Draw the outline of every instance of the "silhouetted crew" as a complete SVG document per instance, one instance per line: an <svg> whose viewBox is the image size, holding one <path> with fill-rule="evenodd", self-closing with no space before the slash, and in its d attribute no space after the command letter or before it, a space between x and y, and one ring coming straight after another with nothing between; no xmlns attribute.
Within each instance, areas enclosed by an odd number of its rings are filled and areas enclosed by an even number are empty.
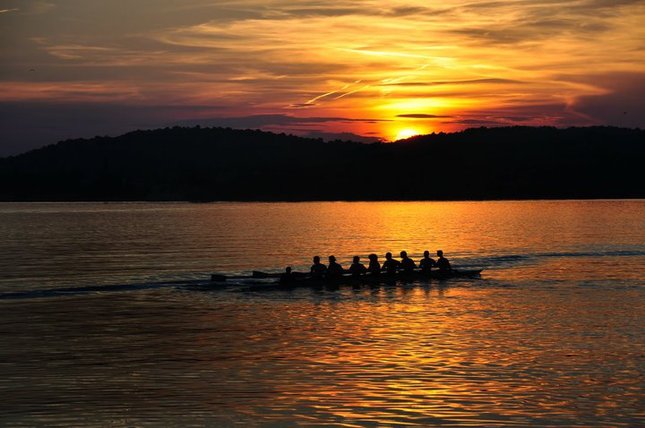
<svg viewBox="0 0 645 428"><path fill-rule="evenodd" d="M344 272L344 270L340 264L336 262L336 257L332 255L328 257L329 263L327 269L327 277L330 278L336 278L341 276Z"/></svg>
<svg viewBox="0 0 645 428"><path fill-rule="evenodd" d="M360 257L358 256L354 256L353 258L353 262L349 268L349 272L355 277L362 275L364 275L367 271L366 267L361 263L360 262Z"/></svg>
<svg viewBox="0 0 645 428"><path fill-rule="evenodd" d="M378 261L378 256L375 254L370 254L368 257L369 260L368 271L371 275L376 275L380 274L381 270L381 267L379 262Z"/></svg>
<svg viewBox="0 0 645 428"><path fill-rule="evenodd" d="M315 278L323 278L325 275L327 270L326 266L320 263L320 257L318 256L314 256L313 259L313 265L311 266L310 273L311 271L311 276Z"/></svg>
<svg viewBox="0 0 645 428"><path fill-rule="evenodd" d="M406 251L401 251L400 254L401 260L400 264L400 268L406 273L410 273L413 272L416 267L417 267L415 262L410 258L408 256Z"/></svg>
<svg viewBox="0 0 645 428"><path fill-rule="evenodd" d="M381 268L389 274L395 274L399 268L400 264L400 262L399 261L392 258L392 254L388 251L385 256L386 259Z"/></svg>
<svg viewBox="0 0 645 428"><path fill-rule="evenodd" d="M451 266L449 261L448 260L448 259L443 256L443 251L438 249L437 253L438 259L436 262L436 266L438 267L439 271L446 272L451 270Z"/></svg>
<svg viewBox="0 0 645 428"><path fill-rule="evenodd" d="M421 259L419 263L419 267L420 267L422 272L426 273L430 273L433 266L436 266L436 262L431 258L429 256L430 253L427 249L423 254L423 259Z"/></svg>
<svg viewBox="0 0 645 428"><path fill-rule="evenodd" d="M280 276L280 283L290 283L294 281L294 276L292 273L292 268L289 266L287 266L284 273Z"/></svg>

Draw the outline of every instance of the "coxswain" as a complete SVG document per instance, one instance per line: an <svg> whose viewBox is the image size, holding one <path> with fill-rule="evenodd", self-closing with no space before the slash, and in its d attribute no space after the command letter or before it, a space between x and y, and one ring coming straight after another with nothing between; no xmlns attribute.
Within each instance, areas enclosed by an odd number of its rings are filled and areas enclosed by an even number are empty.
<svg viewBox="0 0 645 428"><path fill-rule="evenodd" d="M426 250L423 254L423 259L420 260L419 265L420 268L423 273L430 273L432 267L436 266L436 262L431 258L430 259L430 254L428 250Z"/></svg>
<svg viewBox="0 0 645 428"><path fill-rule="evenodd" d="M320 257L318 256L314 256L313 259L313 264L311 267L310 272L312 277L315 278L324 278L327 270L326 266L320 263Z"/></svg>
<svg viewBox="0 0 645 428"><path fill-rule="evenodd" d="M366 267L361 263L360 262L360 257L358 256L353 256L353 261L349 269L349 271L352 275L353 277L357 277L365 274L367 271Z"/></svg>
<svg viewBox="0 0 645 428"><path fill-rule="evenodd" d="M408 256L406 251L401 251L400 254L401 260L400 264L400 268L406 273L412 273L416 267L417 267L415 262L410 258Z"/></svg>
<svg viewBox="0 0 645 428"><path fill-rule="evenodd" d="M449 260L443 256L443 252L442 250L438 250L437 252L438 260L436 261L436 265L441 272L448 272L452 270L451 267Z"/></svg>
<svg viewBox="0 0 645 428"><path fill-rule="evenodd" d="M368 256L369 262L368 269L367 267L368 272L372 275L376 275L380 274L381 270L381 267L379 262L378 261L378 257L377 255L372 253Z"/></svg>
<svg viewBox="0 0 645 428"><path fill-rule="evenodd" d="M328 257L329 263L327 269L326 274L328 278L336 278L341 277L344 272L344 270L341 265L337 262L335 256L332 255Z"/></svg>
<svg viewBox="0 0 645 428"><path fill-rule="evenodd" d="M392 258L392 253L388 252L384 255L386 259L382 266L382 269L391 275L395 274L399 268L400 264L400 262L399 261Z"/></svg>
<svg viewBox="0 0 645 428"><path fill-rule="evenodd" d="M294 281L294 276L292 273L292 268L289 266L287 266L284 273L280 275L280 283L290 283Z"/></svg>

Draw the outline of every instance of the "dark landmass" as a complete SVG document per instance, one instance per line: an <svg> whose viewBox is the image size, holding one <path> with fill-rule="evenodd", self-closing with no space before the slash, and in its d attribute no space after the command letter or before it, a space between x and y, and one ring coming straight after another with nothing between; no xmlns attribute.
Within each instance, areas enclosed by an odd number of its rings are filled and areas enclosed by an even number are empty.
<svg viewBox="0 0 645 428"><path fill-rule="evenodd" d="M408 200L645 198L645 130L607 127L594 127L559 129L548 127L477 128L451 134L442 133L416 137L402 142L365 144L337 141L325 143L321 140L257 131L223 128L175 127L149 131L136 131L115 138L101 137L66 141L12 157L0 159L0 200L13 201L182 200L197 201L239 200L277 201L282 200Z"/></svg>

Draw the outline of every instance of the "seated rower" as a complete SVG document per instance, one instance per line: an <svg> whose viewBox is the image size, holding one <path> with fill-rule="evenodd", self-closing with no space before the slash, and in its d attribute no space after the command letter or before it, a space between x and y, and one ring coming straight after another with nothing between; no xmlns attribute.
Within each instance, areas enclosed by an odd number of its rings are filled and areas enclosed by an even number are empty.
<svg viewBox="0 0 645 428"><path fill-rule="evenodd" d="M380 274L381 270L381 267L379 262L378 261L378 256L375 254L371 254L367 257L370 261L367 269L370 274L372 275L376 275Z"/></svg>
<svg viewBox="0 0 645 428"><path fill-rule="evenodd" d="M340 264L336 262L336 257L332 255L328 257L329 263L327 269L326 276L329 278L336 278L341 277L344 272L344 270Z"/></svg>
<svg viewBox="0 0 645 428"><path fill-rule="evenodd" d="M443 252L442 250L438 250L437 252L438 260L436 261L436 265L438 268L440 272L448 272L452 270L451 267L449 260L443 256Z"/></svg>
<svg viewBox="0 0 645 428"><path fill-rule="evenodd" d="M361 263L360 262L360 257L358 256L354 256L353 258L353 262L349 269L349 271L352 275L353 277L357 277L365 274L367 271L366 267Z"/></svg>
<svg viewBox="0 0 645 428"><path fill-rule="evenodd" d="M314 256L313 259L313 264L311 267L310 272L312 277L315 278L324 278L326 274L327 268L326 266L320 263L320 257L318 256Z"/></svg>
<svg viewBox="0 0 645 428"><path fill-rule="evenodd" d="M426 250L423 254L423 258L419 263L419 268L420 266L422 272L425 273L430 273L433 266L436 266L436 262L428 255L430 254L428 250Z"/></svg>
<svg viewBox="0 0 645 428"><path fill-rule="evenodd" d="M294 276L292 273L292 268L289 266L287 266L284 273L280 275L280 283L290 283L294 281Z"/></svg>
<svg viewBox="0 0 645 428"><path fill-rule="evenodd" d="M382 266L382 269L388 273L386 274L392 275L396 273L399 268L400 264L400 262L399 261L392 258L392 254L388 251L385 256L386 259Z"/></svg>
<svg viewBox="0 0 645 428"><path fill-rule="evenodd" d="M415 262L410 258L408 256L406 251L401 251L400 254L401 260L400 265L400 269L404 271L406 273L412 273L416 267L417 267Z"/></svg>

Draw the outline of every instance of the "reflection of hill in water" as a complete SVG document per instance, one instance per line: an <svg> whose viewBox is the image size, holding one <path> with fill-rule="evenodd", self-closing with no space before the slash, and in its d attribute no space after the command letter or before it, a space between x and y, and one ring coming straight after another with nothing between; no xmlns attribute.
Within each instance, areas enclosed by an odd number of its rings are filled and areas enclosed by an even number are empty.
<svg viewBox="0 0 645 428"><path fill-rule="evenodd" d="M566 129L521 127L472 129L452 134L433 134L391 144L363 144L335 141L326 144L320 140L256 131L215 128L175 128L148 131L137 131L118 137L66 141L11 158L0 159L0 200L347 200L613 198L645 197L645 179L640 167L645 159L645 131L605 127L573 128Z"/></svg>

